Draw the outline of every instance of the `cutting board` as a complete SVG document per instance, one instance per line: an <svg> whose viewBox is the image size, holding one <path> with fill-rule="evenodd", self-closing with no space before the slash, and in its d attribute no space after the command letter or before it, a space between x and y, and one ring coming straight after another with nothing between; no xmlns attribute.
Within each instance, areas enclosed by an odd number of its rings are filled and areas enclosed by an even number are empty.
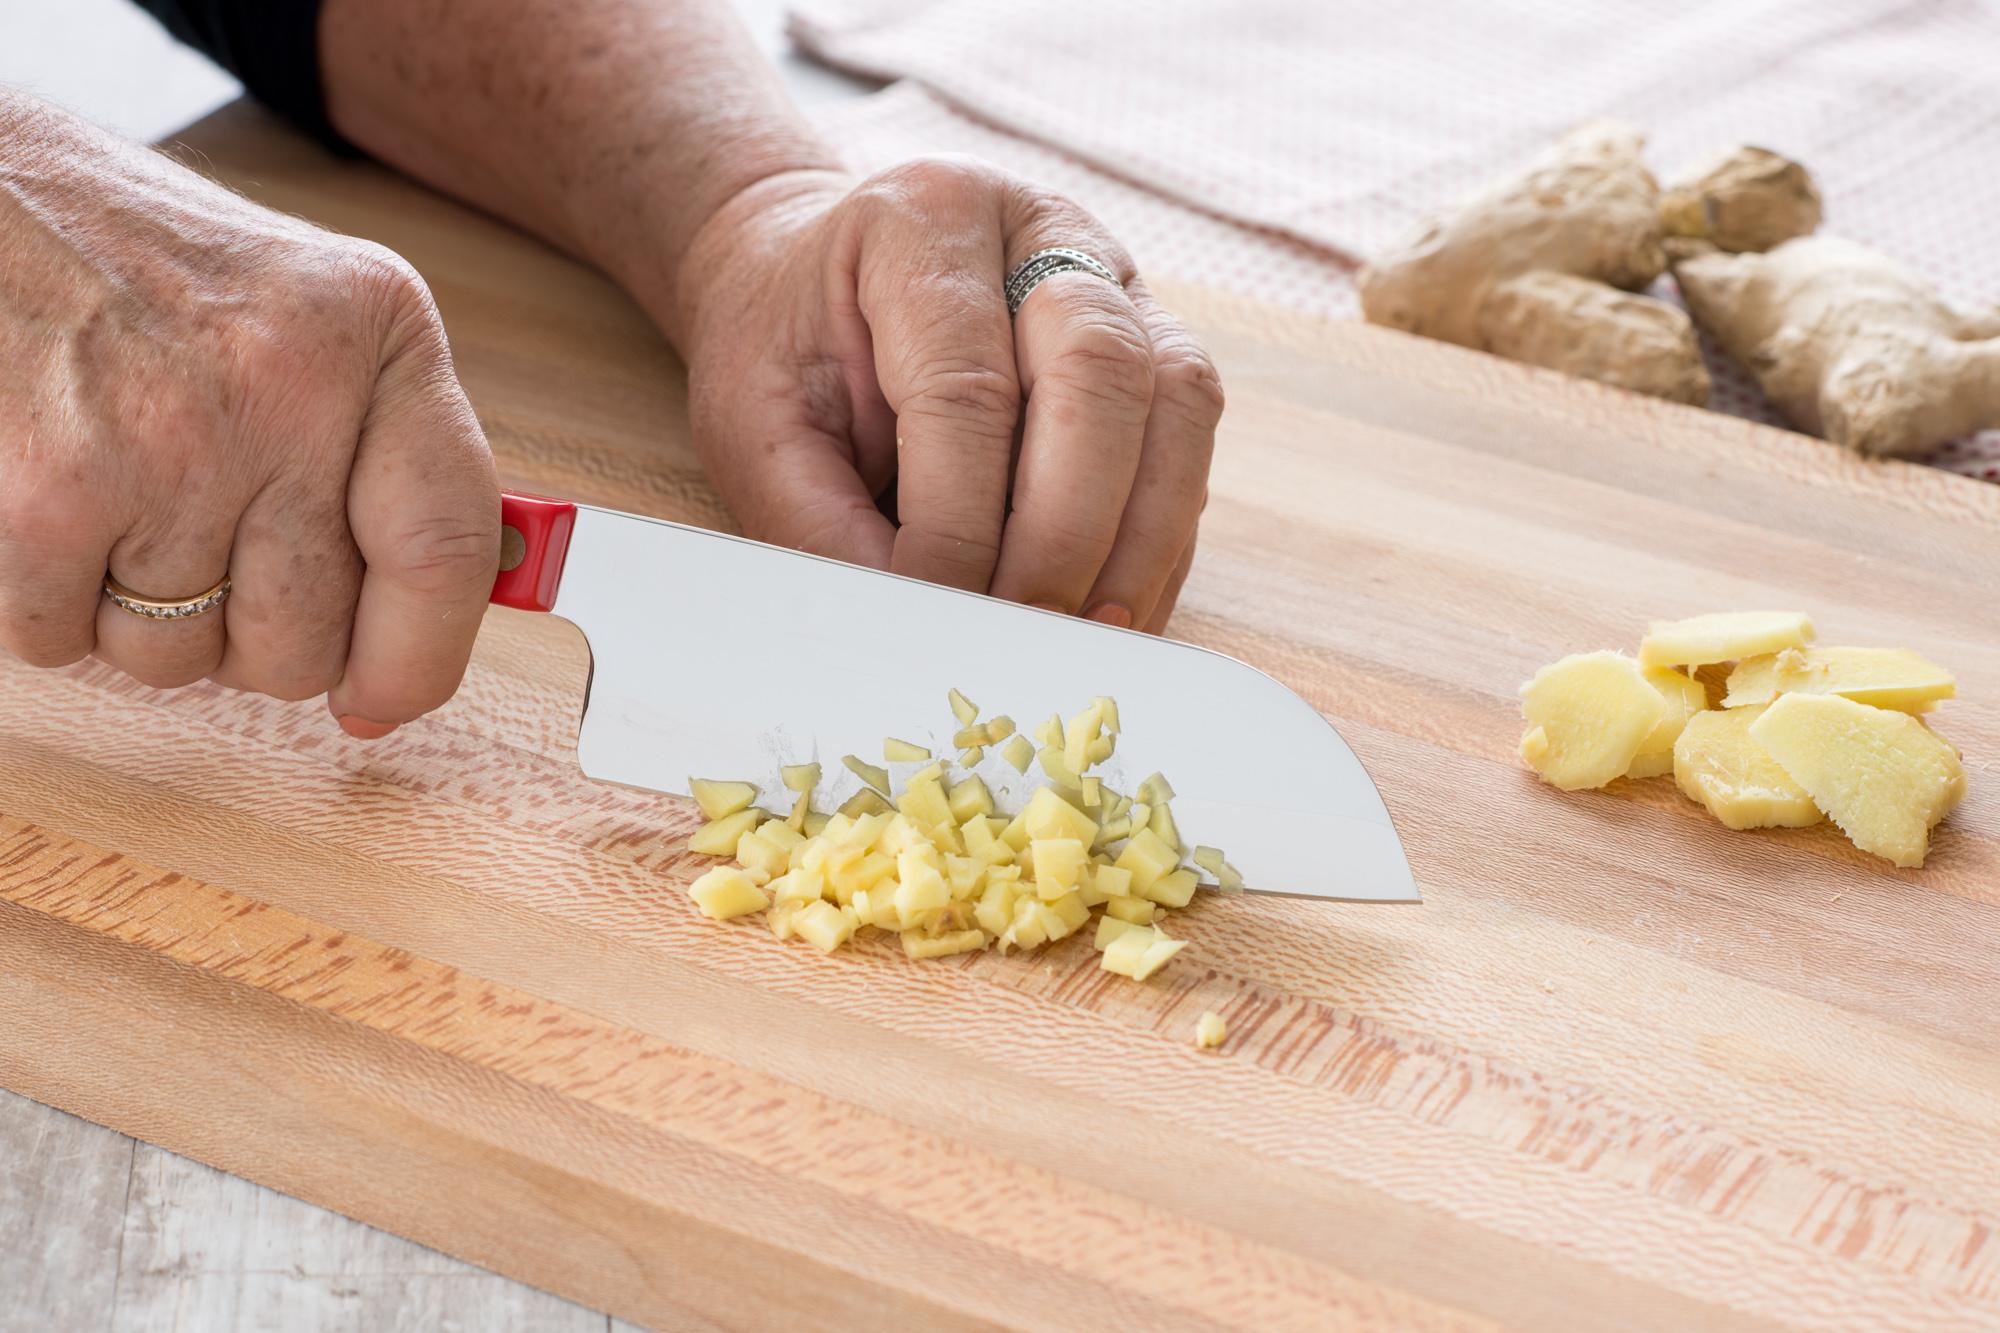
<svg viewBox="0 0 2000 1333"><path fill-rule="evenodd" d="M1088 943L914 965L877 941L829 958L693 911L686 803L586 783L570 757L587 659L577 634L551 619L491 612L464 693L437 716L372 746L345 740L320 710L199 688L155 693L92 664L52 673L0 664L0 1084L632 1320L678 1327L1453 1328L1976 1327L2000 1321L2000 752L2000 487L1846 454L1803 437L1621 394L1365 327L1320 323L1162 282L1217 355L1230 393L1201 553L1172 632L1258 663L1333 717L1379 780L1427 898L1416 910L1207 895L1178 917L1190 950L1148 985L1101 973ZM1972 793L1917 872L1861 856L1830 829L1730 834L1660 780L1564 796L1519 769L1516 684L1565 652L1632 644L1646 619L1734 606L1807 608L1829 641L1912 645L1957 669L1964 695L1937 715L1974 770ZM679 368L639 316L599 277L366 164L336 162L237 108L187 136L194 160L259 199L397 247L429 277L508 484L703 524L727 523L689 448ZM1129 729L1228 726L1200 700L1185 718L1128 719ZM1227 1045L1201 1054L1190 1037L1203 1009L1227 1016Z"/></svg>

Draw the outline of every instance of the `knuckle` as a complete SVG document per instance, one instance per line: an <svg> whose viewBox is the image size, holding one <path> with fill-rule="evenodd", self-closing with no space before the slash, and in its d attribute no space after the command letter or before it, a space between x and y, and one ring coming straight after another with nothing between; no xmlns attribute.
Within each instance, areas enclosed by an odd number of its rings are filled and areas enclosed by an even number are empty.
<svg viewBox="0 0 2000 1333"><path fill-rule="evenodd" d="M481 581L490 583L497 569L500 543L497 519L475 518L466 514L433 515L409 522L389 536L386 558L406 583L425 591L445 593L457 592Z"/></svg>
<svg viewBox="0 0 2000 1333"><path fill-rule="evenodd" d="M948 516L905 525L898 532L899 553L907 564L920 564L928 579L951 586L978 591L985 590L998 563L1001 548L996 540L979 532L973 523L957 524Z"/></svg>
<svg viewBox="0 0 2000 1333"><path fill-rule="evenodd" d="M848 548L848 538L864 516L861 505L836 498L825 502L804 505L787 515L771 515L777 521L766 526L778 543L809 554L837 556Z"/></svg>
<svg viewBox="0 0 2000 1333"><path fill-rule="evenodd" d="M25 664L37 668L57 668L70 666L90 656L94 646L91 635L86 631L38 624L32 617L0 613L0 647Z"/></svg>
<svg viewBox="0 0 2000 1333"><path fill-rule="evenodd" d="M81 550L84 542L101 524L103 497L91 495L89 485L36 486L28 479L15 480L0 475L0 549L9 553L10 564L38 566L65 553Z"/></svg>
<svg viewBox="0 0 2000 1333"><path fill-rule="evenodd" d="M1150 348L1136 328L1115 319L1099 318L1082 323L1068 332L1066 343L1053 357L1045 374L1065 397L1091 401L1124 415L1143 415L1155 392L1155 370Z"/></svg>
<svg viewBox="0 0 2000 1333"><path fill-rule="evenodd" d="M285 702L303 702L327 693L339 682L341 672L336 669L295 668L274 670L256 679L252 685L258 692Z"/></svg>
<svg viewBox="0 0 2000 1333"><path fill-rule="evenodd" d="M996 432L1011 434L1020 406L1019 383L1012 371L984 364L945 362L926 367L914 378L914 405L919 410L929 410L957 419L988 423Z"/></svg>
<svg viewBox="0 0 2000 1333"><path fill-rule="evenodd" d="M219 662L219 653L190 657L181 655L173 657L143 656L129 661L121 660L112 664L140 683L152 688L166 690L177 689L199 682L214 671Z"/></svg>
<svg viewBox="0 0 2000 1333"><path fill-rule="evenodd" d="M1115 531L1073 520L1056 520L1043 523L1036 537L1035 546L1045 562L1052 567L1064 570L1088 570L1093 572L1105 562L1113 547L1116 537Z"/></svg>
<svg viewBox="0 0 2000 1333"><path fill-rule="evenodd" d="M939 155L915 158L888 168L870 180L869 185L883 192L895 201L920 204L941 201L956 201L989 189L995 182L992 169L972 159Z"/></svg>
<svg viewBox="0 0 2000 1333"><path fill-rule="evenodd" d="M283 616L264 615L253 619L232 614L229 621L230 640L222 669L229 685L293 703L326 693L340 678L352 627L352 608L322 606Z"/></svg>
<svg viewBox="0 0 2000 1333"><path fill-rule="evenodd" d="M424 305L432 303L428 286L413 265L399 254L385 246L369 241L353 240L346 243L343 254L351 276L361 286L389 297Z"/></svg>
<svg viewBox="0 0 2000 1333"><path fill-rule="evenodd" d="M430 288L412 264L395 252L374 242L355 241L346 246L343 256L348 281L366 305L380 312L393 330L402 335L440 346L444 343L443 322Z"/></svg>
<svg viewBox="0 0 2000 1333"><path fill-rule="evenodd" d="M1156 392L1159 397L1206 429L1213 430L1222 417L1226 404L1226 397L1220 377L1212 359L1202 349L1189 343L1182 343L1171 348L1161 357L1155 372Z"/></svg>

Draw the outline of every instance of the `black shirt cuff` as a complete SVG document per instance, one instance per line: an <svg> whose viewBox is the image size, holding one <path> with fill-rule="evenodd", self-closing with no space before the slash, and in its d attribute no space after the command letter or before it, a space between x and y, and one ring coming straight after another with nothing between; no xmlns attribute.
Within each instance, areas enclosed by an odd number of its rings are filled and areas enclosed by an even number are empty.
<svg viewBox="0 0 2000 1333"><path fill-rule="evenodd" d="M136 0L181 41L203 52L240 80L252 95L336 151L353 155L356 150L336 132L326 114L318 55L318 19L322 0Z"/></svg>

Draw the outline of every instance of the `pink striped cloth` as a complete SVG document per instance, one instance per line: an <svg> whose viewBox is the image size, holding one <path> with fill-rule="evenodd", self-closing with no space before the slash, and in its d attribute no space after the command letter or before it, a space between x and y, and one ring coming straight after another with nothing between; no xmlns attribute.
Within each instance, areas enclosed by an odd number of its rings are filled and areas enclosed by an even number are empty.
<svg viewBox="0 0 2000 1333"><path fill-rule="evenodd" d="M1336 318L1357 313L1351 274L1364 259L1425 217L1530 157L1575 122L1606 114L1646 128L1656 169L1666 176L1711 149L1750 140L1807 162L1828 200L1826 227L1913 263L1961 302L2000 302L2000 0L1688 0L1665 8L1636 0L1443 0L1390 6L1331 0L796 0L791 32L819 60L899 83L871 98L822 110L822 125L861 168L920 152L971 151L1064 190L1102 216L1147 269ZM1715 360L1715 409L1777 421L1746 375ZM2000 432L1989 432L1926 461L2000 481Z"/></svg>

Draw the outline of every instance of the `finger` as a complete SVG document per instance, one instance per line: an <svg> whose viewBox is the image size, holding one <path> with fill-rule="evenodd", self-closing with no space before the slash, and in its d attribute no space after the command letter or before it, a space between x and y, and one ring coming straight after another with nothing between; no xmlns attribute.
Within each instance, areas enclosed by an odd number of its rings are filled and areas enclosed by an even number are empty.
<svg viewBox="0 0 2000 1333"><path fill-rule="evenodd" d="M348 523L365 565L343 675L329 693L329 708L351 735L373 739L440 706L454 694L463 676L497 572L500 546L499 495L493 463L479 424L455 379L441 332L431 314L411 346L387 359L361 433L347 490Z"/></svg>
<svg viewBox="0 0 2000 1333"><path fill-rule="evenodd" d="M875 569L889 569L896 532L857 471L848 444L814 428L796 423L774 429L746 448L733 441L721 441L706 453L719 490L748 535L758 540Z"/></svg>
<svg viewBox="0 0 2000 1333"><path fill-rule="evenodd" d="M953 163L923 161L891 176L883 188L899 192L879 215L885 240L864 255L857 277L861 311L872 332L876 374L885 400L896 415L898 520L890 568L897 573L976 591L988 590L1000 549L1012 448L1021 395L1009 322L999 283L1004 261L998 194L974 180L984 169Z"/></svg>
<svg viewBox="0 0 2000 1333"><path fill-rule="evenodd" d="M170 506L157 506L111 548L108 563L110 575L131 592L150 600L177 601L198 597L216 586L228 572L240 501L220 484ZM208 677L222 660L226 640L225 617L218 609L181 619L152 619L126 611L106 597L96 610L96 656L145 684L164 689L184 686Z"/></svg>
<svg viewBox="0 0 2000 1333"><path fill-rule="evenodd" d="M1153 389L1153 354L1150 337L1125 289L1090 274L1071 272L1048 278L1027 297L1015 319L1015 347L1027 401L1021 454L1014 478L1014 498L992 587L994 595L1073 613L1081 609L1114 545L1139 464ZM1011 265L1044 246L1077 243L1078 225L1044 223L1014 232L1017 253L1008 256ZM1121 251L1105 259L1122 282L1133 275ZM1083 242L1102 255L1108 242Z"/></svg>
<svg viewBox="0 0 2000 1333"><path fill-rule="evenodd" d="M1198 534L1191 535L1183 552L1169 576L1151 616L1144 626L1146 632L1163 636L1177 604L1179 596L1192 568L1198 543Z"/></svg>
<svg viewBox="0 0 2000 1333"><path fill-rule="evenodd" d="M0 508L0 649L31 665L41 667L67 666L90 655L96 647L96 620L113 532L104 507L96 497L76 502L9 480L1 491L8 498Z"/></svg>
<svg viewBox="0 0 2000 1333"><path fill-rule="evenodd" d="M1114 546L1084 604L1085 614L1112 624L1146 626L1153 622L1154 612L1200 517L1223 402L1220 382L1212 362L1181 325L1136 280L1129 289L1151 337L1154 361L1153 392L1144 432L1143 450Z"/></svg>
<svg viewBox="0 0 2000 1333"><path fill-rule="evenodd" d="M220 684L288 700L307 700L330 690L342 678L361 581L363 563L348 528L345 506L347 448L332 448L300 477L265 489L243 513L231 559L232 594L225 608L226 640L223 659L212 677Z"/></svg>

